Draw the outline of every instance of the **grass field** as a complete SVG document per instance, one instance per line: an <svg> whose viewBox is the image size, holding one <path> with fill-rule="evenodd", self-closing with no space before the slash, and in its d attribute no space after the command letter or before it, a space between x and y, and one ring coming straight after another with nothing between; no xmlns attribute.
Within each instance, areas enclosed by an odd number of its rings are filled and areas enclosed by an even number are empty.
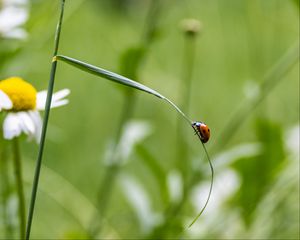
<svg viewBox="0 0 300 240"><path fill-rule="evenodd" d="M102 239L147 239L299 239L299 1L287 0L152 0L66 0L59 54L72 57L136 80L156 90L176 103L191 119L205 122L211 129L211 139L205 144L215 169L215 180L211 198L205 211L191 228L187 227L204 205L211 179L211 172L201 144L183 118L166 103L146 93L107 81L59 61L55 82L55 90L70 88L69 105L51 111L31 235L33 239ZM1 37L1 20L0 25L0 79L18 75L40 90L47 89L52 56L55 30L59 14L59 1L31 0L29 4L29 17L22 27L27 31L27 38L20 40ZM19 226L16 190L12 164L11 141L1 139L1 203L0 238L18 238ZM26 135L20 137L27 215L38 149L38 144L26 141ZM182 30L182 19L197 19L201 24L199 32L189 35ZM5 114L0 112L1 125Z"/></svg>

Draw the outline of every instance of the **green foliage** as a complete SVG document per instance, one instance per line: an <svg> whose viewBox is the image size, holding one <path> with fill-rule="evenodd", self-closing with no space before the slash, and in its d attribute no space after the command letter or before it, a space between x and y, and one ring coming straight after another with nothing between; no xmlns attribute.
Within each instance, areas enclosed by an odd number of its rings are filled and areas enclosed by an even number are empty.
<svg viewBox="0 0 300 240"><path fill-rule="evenodd" d="M51 113L32 234L32 238L41 239L55 238L76 239L91 239L90 226L101 223L101 232L94 239L108 238L113 239L129 238L224 239L299 239L299 163L297 139L291 137L290 128L299 125L299 8L299 1L265 0L228 0L212 1L186 0L182 1L164 0L158 1L166 6L158 5L149 13L152 1L131 0L120 6L109 1L66 0L66 12L61 39L60 53L88 60L106 69L118 69L121 75L63 56L57 57L106 79L115 81L125 92L117 91L109 81L96 81L95 77L70 67L59 61L55 89L70 88L72 92L69 106ZM17 74L32 83L40 90L46 89L53 44L53 34L57 21L58 5L50 1L32 1L29 19L25 27L30 37L24 41L0 39L0 79ZM181 129L188 154L182 159L178 159L177 152L184 150L177 140L177 116L165 105L142 94L132 94L132 86L159 97L163 94L178 103L190 98L190 117L208 124L212 132L211 139L206 145L215 166L216 180L229 169L237 178L226 178L216 184L206 211L190 229L186 228L202 207L210 177L210 172L198 140L186 124ZM128 118L146 120L153 128L153 133L133 146L126 160L120 164L120 172L111 183L105 183L109 204L103 207L106 211L105 217L99 215L99 184L109 173L107 151L113 149L113 154L120 156L120 147L115 139L121 138ZM16 199L9 142L0 140L0 200L0 239L17 236ZM203 31L196 44L194 68L190 91L186 97L183 89L188 84L180 80L183 69L183 33L178 30L180 20L191 17L199 19L203 24ZM26 200L28 206L37 150L37 146L27 142L24 136L21 141ZM143 190L143 201L130 202L130 197L136 193L124 188L123 181L126 176L136 181ZM176 189L180 193L182 185L189 185L184 194L175 201L170 184L174 179L170 177L174 171L178 174ZM189 165L186 179L181 173L185 164ZM247 88L249 82L258 89ZM131 138L126 138L123 142L129 145ZM5 115L0 112L1 126ZM111 141L117 148L109 148ZM125 89L120 84L130 86Z"/></svg>
<svg viewBox="0 0 300 240"><path fill-rule="evenodd" d="M242 183L236 198L235 204L240 205L242 208L244 219L248 226L253 222L253 213L266 192L270 189L275 179L274 178L276 171L285 159L285 155L282 137L282 130L279 124L275 124L265 119L258 119L256 125L256 129L258 141L262 143L262 151L258 156L239 159L235 166L241 176Z"/></svg>
<svg viewBox="0 0 300 240"><path fill-rule="evenodd" d="M130 48L121 55L120 62L120 70L123 75L133 79L138 79L138 74L137 72L145 54L146 50L146 49L141 47L133 48L135 47L131 48Z"/></svg>

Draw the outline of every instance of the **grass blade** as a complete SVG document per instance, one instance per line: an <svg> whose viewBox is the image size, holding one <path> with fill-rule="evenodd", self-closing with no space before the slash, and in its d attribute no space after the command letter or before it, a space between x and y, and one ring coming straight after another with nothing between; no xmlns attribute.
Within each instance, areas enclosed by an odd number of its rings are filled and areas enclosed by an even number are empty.
<svg viewBox="0 0 300 240"><path fill-rule="evenodd" d="M159 98L164 98L164 96L163 96L154 90L142 84L125 77L120 75L101 68L92 65L78 60L73 58L72 58L65 56L59 55L55 57L54 56L54 61L59 60L60 60L74 66L75 67L87 72L104 78L118 83L124 85L135 88L153 95Z"/></svg>
<svg viewBox="0 0 300 240"><path fill-rule="evenodd" d="M52 62L49 81L48 86L46 103L45 110L45 114L44 116L40 142L34 177L31 195L30 203L29 208L28 219L26 227L26 232L25 239L28 240L30 239L31 228L35 206L37 192L40 176L40 172L42 163L44 148L47 129L50 112L50 109L55 79L56 74L57 62ZM61 0L61 7L60 14L55 35L55 39L53 56L56 56L58 52L61 31L64 13L65 0Z"/></svg>
<svg viewBox="0 0 300 240"><path fill-rule="evenodd" d="M123 76L115 73L95 66L81 61L73 58L61 55L56 55L58 56L53 57L53 62L60 60L73 66L86 72L99 76L117 83L131 87L148 93L162 99L172 106L178 112L179 112L191 126L192 122L174 103L170 100L161 94L154 90L142 84L130 79Z"/></svg>

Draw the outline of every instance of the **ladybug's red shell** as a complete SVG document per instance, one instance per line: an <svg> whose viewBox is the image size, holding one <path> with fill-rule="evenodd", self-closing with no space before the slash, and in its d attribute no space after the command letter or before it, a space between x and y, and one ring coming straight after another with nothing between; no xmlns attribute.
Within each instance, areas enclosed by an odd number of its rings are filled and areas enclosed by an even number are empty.
<svg viewBox="0 0 300 240"><path fill-rule="evenodd" d="M200 122L194 122L192 125L196 128L200 136L200 140L204 143L208 142L208 141L210 137L210 130L208 126L204 123Z"/></svg>

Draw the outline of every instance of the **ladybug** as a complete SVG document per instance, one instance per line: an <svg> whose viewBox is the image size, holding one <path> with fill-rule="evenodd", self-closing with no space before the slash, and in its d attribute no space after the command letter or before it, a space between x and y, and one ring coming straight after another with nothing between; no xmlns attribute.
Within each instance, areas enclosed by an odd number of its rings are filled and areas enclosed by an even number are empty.
<svg viewBox="0 0 300 240"><path fill-rule="evenodd" d="M199 136L202 143L204 143L208 142L208 141L210 137L210 130L209 128L205 123L201 122L193 122L192 124L193 128L197 131L198 135Z"/></svg>

